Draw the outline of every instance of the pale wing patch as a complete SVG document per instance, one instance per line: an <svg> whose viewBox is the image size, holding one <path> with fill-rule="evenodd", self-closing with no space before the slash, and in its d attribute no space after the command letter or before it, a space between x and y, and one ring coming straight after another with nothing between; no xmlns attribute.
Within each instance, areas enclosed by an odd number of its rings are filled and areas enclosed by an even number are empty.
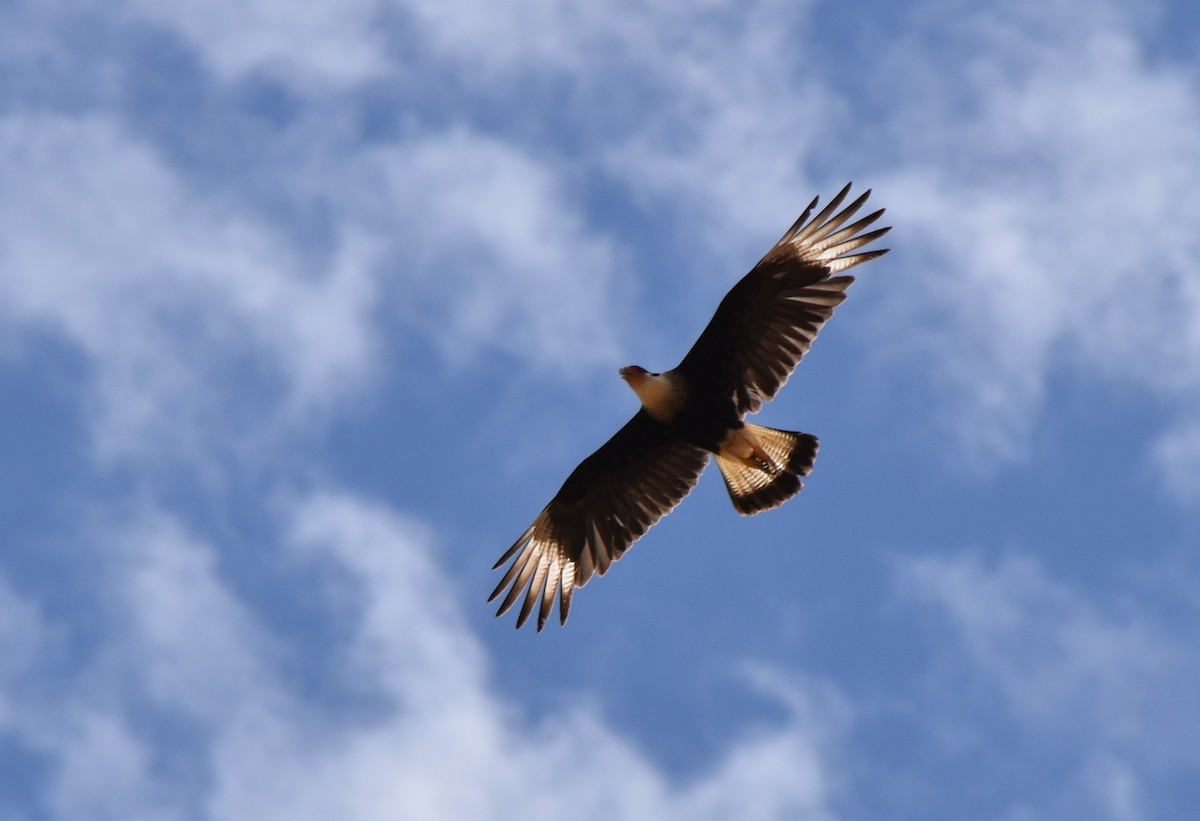
<svg viewBox="0 0 1200 821"><path fill-rule="evenodd" d="M811 222L808 218L816 203L816 198L764 259L769 259L773 255L793 255L800 260L818 262L836 271L844 270L886 253L886 249L856 254L850 253L888 233L890 226L865 233L859 233L877 221L884 212L881 208L841 230L837 230L861 208L872 192L868 189L838 214L833 214L848 195L851 185L847 184ZM833 268L839 259L852 261Z"/></svg>
<svg viewBox="0 0 1200 821"><path fill-rule="evenodd" d="M850 189L848 184L810 221L809 216L816 205L815 199L796 222L764 257L758 265L776 269L771 277L779 289L769 304L758 307L753 317L747 318L765 331L745 353L744 385L737 388L735 399L741 413L756 412L779 391L811 346L823 324L846 297L845 291L854 280L852 276L834 276L886 253L886 249L855 253L860 248L883 236L890 228L864 231L885 213L880 209L847 226L841 227L859 211L870 195L869 189L838 213ZM815 263L824 269L824 276L814 281L810 266ZM799 279L795 287L784 284L793 279Z"/></svg>
<svg viewBox="0 0 1200 821"><path fill-rule="evenodd" d="M507 552L495 564L493 570L512 562L487 600L493 601L508 589L495 615L503 615L524 595L516 627L521 628L537 609L537 629L540 633L552 612L554 599L559 598L559 622L565 625L574 590L583 586L595 575L602 575L645 533L684 498L695 485L708 459L707 451L679 442L648 463L632 478L601 480L588 498L587 506L578 510L551 502Z"/></svg>

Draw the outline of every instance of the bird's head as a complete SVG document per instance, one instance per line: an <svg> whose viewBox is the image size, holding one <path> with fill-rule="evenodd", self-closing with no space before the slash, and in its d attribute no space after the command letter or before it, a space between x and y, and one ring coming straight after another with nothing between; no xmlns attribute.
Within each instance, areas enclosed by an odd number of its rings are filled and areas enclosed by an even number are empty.
<svg viewBox="0 0 1200 821"><path fill-rule="evenodd" d="M663 373L652 373L637 365L621 368L619 372L621 376L639 397L643 406L651 416L662 421L670 418L676 413L683 397L676 380L671 372Z"/></svg>
<svg viewBox="0 0 1200 821"><path fill-rule="evenodd" d="M644 382L651 374L642 367L634 365L624 367L619 370L620 375L630 386L635 388Z"/></svg>

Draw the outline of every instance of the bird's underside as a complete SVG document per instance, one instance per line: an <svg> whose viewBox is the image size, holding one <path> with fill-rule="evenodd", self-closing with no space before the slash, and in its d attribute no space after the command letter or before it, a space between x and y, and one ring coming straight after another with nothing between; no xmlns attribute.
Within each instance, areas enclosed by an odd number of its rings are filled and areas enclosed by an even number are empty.
<svg viewBox="0 0 1200 821"><path fill-rule="evenodd" d="M692 490L711 455L715 457L737 512L750 515L779 505L802 490L802 478L810 473L818 448L816 436L743 423L744 416L776 396L854 280L844 272L885 253L887 249L859 251L890 229L867 230L883 213L882 208L846 226L868 198L869 190L838 212L849 191L849 184L811 221L816 199L759 263L729 291L694 346L674 370L653 374L633 365L620 371L643 405L630 421L571 473L562 488L494 567L510 564L488 600L504 596L496 615L500 616L521 599L518 629L537 611L537 630L541 631L558 601L559 621L565 625L574 590L606 571L642 535Z"/></svg>

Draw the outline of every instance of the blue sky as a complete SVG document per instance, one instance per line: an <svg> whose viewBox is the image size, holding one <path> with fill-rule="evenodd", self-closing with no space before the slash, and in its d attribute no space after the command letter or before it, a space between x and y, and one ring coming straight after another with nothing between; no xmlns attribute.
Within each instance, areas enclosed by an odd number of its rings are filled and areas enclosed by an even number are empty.
<svg viewBox="0 0 1200 821"><path fill-rule="evenodd" d="M1200 810L1200 22L1192 4L1019 0L989 11L974 3L578 3L225 0L171 3L8 0L0 5L0 685L0 819L544 819L1185 819ZM569 626L538 635L491 616L492 565L582 459L636 410L619 365L674 366L726 292L817 193L828 198L850 179L888 209L890 255L869 265L788 386L757 421L820 435L823 450L803 495L751 520L735 515L715 471L605 577L577 594Z"/></svg>

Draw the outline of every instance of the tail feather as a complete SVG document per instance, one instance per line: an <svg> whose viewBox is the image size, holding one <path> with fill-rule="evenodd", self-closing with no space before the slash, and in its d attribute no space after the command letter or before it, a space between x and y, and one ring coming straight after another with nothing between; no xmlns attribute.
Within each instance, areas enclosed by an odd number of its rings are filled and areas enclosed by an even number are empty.
<svg viewBox="0 0 1200 821"><path fill-rule="evenodd" d="M715 459L725 481L735 510L744 515L751 515L777 506L799 493L804 485L800 479L811 472L818 449L818 438L809 434L779 430L748 424L745 429L759 444L773 464L766 466L752 465L718 454Z"/></svg>

